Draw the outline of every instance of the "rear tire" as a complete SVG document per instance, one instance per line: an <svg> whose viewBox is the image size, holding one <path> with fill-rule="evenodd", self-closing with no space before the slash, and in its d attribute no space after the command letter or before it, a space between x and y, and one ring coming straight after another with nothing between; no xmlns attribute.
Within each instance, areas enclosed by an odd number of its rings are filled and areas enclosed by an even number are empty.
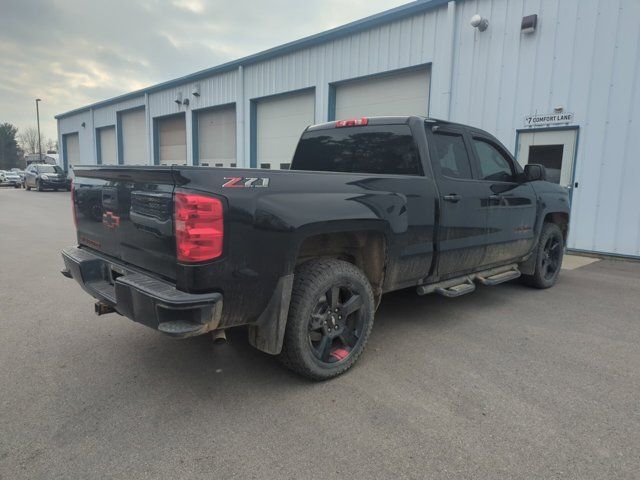
<svg viewBox="0 0 640 480"><path fill-rule="evenodd" d="M373 326L375 309L372 289L364 273L352 264L340 260L327 259L310 261L300 266L296 272L282 350L278 358L288 369L314 380L325 380L342 374L355 363L363 351Z"/></svg>
<svg viewBox="0 0 640 480"><path fill-rule="evenodd" d="M536 250L535 269L533 275L522 275L523 282L530 286L541 289L545 289L554 286L559 275L562 263L564 251L564 238L561 229L557 224L551 223L544 223Z"/></svg>
<svg viewBox="0 0 640 480"><path fill-rule="evenodd" d="M28 191L32 190L31 189L31 187L26 184L25 185L25 189Z"/></svg>

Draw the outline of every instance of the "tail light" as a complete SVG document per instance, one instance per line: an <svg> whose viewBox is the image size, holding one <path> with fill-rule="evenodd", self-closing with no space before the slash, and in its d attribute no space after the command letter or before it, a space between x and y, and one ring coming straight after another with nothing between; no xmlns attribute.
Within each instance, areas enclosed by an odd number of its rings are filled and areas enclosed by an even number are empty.
<svg viewBox="0 0 640 480"><path fill-rule="evenodd" d="M214 259L222 255L224 233L223 228L223 205L219 199L197 194L176 193L174 199L175 234L178 260L184 262L199 262Z"/></svg>
<svg viewBox="0 0 640 480"><path fill-rule="evenodd" d="M358 126L366 126L368 123L368 118L366 117L362 117L358 119L354 119L340 120L335 122L335 128L347 127Z"/></svg>
<svg viewBox="0 0 640 480"><path fill-rule="evenodd" d="M72 178L71 183L71 196L72 210L74 225L77 230L77 215L75 205L75 185Z"/></svg>

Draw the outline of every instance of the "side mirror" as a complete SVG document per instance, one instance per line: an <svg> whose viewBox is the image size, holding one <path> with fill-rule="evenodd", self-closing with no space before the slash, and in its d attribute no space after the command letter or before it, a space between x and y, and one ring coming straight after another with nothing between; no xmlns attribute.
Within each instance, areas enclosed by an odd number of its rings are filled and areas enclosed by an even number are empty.
<svg viewBox="0 0 640 480"><path fill-rule="evenodd" d="M527 164L524 168L524 175L525 181L529 182L534 181L546 181L546 170L544 166L540 164Z"/></svg>

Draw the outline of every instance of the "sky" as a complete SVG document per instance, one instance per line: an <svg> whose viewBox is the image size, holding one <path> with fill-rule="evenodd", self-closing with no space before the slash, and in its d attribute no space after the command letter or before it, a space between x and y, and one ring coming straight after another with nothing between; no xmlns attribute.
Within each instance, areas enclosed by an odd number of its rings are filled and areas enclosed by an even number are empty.
<svg viewBox="0 0 640 480"><path fill-rule="evenodd" d="M133 0L100 1L96 0L0 0L0 123L9 122L20 128L36 125L35 98L41 98L40 115L42 135L51 138L57 137L55 115L95 102L201 70L350 22L407 3L408 0Z"/></svg>

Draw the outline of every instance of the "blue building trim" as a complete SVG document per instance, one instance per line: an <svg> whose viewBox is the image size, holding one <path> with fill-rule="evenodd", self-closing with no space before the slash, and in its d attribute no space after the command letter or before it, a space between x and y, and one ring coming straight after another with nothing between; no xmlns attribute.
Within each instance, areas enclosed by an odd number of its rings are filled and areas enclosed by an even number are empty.
<svg viewBox="0 0 640 480"><path fill-rule="evenodd" d="M327 117L327 121L335 121L336 101L336 84L329 84L328 89L328 94Z"/></svg>
<svg viewBox="0 0 640 480"><path fill-rule="evenodd" d="M199 145L199 112L202 110L195 110L191 112L191 121L192 145L192 166L198 166L200 162Z"/></svg>
<svg viewBox="0 0 640 480"><path fill-rule="evenodd" d="M257 168L257 100L251 100L250 103L250 164L250 168Z"/></svg>
<svg viewBox="0 0 640 480"><path fill-rule="evenodd" d="M332 29L291 42L233 61L172 80L96 103L57 115L56 119L64 118L75 114L125 101L163 90L180 86L190 82L201 80L218 74L235 70L240 66L245 66L266 60L337 39L387 23L438 8L447 4L449 0L418 0L411 3L394 8Z"/></svg>
<svg viewBox="0 0 640 480"><path fill-rule="evenodd" d="M96 158L96 162L97 166L102 164L101 151L101 128L96 128L94 133L95 135Z"/></svg>

